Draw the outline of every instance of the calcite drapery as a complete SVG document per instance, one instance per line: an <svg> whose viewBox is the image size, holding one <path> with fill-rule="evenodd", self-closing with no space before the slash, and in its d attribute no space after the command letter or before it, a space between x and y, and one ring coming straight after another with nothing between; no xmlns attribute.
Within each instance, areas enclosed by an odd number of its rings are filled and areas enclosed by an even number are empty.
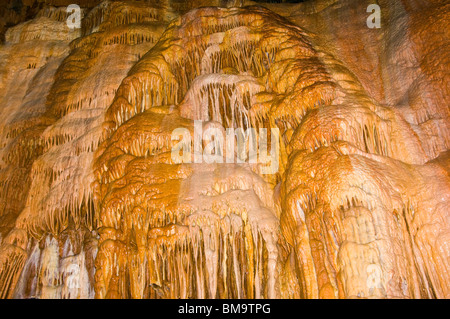
<svg viewBox="0 0 450 319"><path fill-rule="evenodd" d="M8 29L1 47L1 125L0 296L23 298L331 298L449 298L449 119L446 45L449 5L438 1L412 5L405 2L382 1L383 29L370 29L365 25L367 1L311 1L294 5L265 4L240 8L207 7L185 11L176 1L104 1L91 10L86 6L81 30L67 29L65 8L45 7L33 19ZM182 127L193 135L196 120L203 127L280 129L279 172L265 176L259 163L172 163L173 131Z"/></svg>

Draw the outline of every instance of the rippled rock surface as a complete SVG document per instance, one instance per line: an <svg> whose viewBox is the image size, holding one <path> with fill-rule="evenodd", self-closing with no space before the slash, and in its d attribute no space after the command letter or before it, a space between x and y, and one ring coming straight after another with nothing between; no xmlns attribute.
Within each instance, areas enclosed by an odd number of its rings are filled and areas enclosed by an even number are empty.
<svg viewBox="0 0 450 319"><path fill-rule="evenodd" d="M78 1L83 17L80 28L68 28L70 1L22 1L20 6L11 2L0 7L2 44L0 51L0 298L450 298L450 126L448 56L450 5L444 1L379 1L382 28L368 28L369 1L321 0L282 4L244 1ZM239 130L255 133L239 144Z"/></svg>

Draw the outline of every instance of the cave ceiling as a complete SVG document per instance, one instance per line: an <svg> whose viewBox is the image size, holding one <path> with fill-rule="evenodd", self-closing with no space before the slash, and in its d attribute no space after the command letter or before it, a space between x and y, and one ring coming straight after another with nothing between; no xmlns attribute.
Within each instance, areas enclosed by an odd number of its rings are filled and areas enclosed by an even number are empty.
<svg viewBox="0 0 450 319"><path fill-rule="evenodd" d="M17 0L0 3L0 298L244 298L450 298L450 187L449 30L450 4L446 1L376 1L326 0L288 1L187 1L163 0L143 1Z"/></svg>

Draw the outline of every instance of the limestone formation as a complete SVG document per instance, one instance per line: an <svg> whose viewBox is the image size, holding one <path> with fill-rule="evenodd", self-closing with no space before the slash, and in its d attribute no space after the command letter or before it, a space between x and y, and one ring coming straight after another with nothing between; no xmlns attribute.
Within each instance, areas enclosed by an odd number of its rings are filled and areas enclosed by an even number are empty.
<svg viewBox="0 0 450 319"><path fill-rule="evenodd" d="M382 28L368 28L370 1L318 0L280 4L245 1L78 1L82 13L81 28L68 28L70 0L50 1L29 0L0 7L4 38L0 52L0 298L450 298L450 187L449 30L450 5L444 1L379 1Z"/></svg>

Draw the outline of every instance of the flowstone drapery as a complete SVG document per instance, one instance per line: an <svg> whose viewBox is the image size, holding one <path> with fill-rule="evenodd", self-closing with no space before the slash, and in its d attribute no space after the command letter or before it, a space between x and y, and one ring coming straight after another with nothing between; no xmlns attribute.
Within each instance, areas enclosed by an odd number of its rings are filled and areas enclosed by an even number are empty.
<svg viewBox="0 0 450 319"><path fill-rule="evenodd" d="M383 28L370 30L366 24L368 1L308 1L298 4L244 3L242 7L198 7L194 1L184 6L175 1L103 1L94 7L81 4L84 16L80 29L68 29L66 8L45 6L26 22L24 13L10 16L15 25L6 30L0 54L0 298L444 298L449 298L449 215L450 211L448 73L448 32L445 24L450 8L444 1L430 1L419 6L399 1L381 1ZM243 136L245 148L239 148L239 135L232 133L234 150L216 153L215 161L208 161L205 152L217 139L205 134L212 131L253 132L257 147L251 158L252 136ZM192 152L180 162L174 162L174 150L181 137L173 132L184 132L191 137L181 150ZM266 150L277 169L267 174L267 162L259 161ZM268 150L260 143L267 139Z"/></svg>

